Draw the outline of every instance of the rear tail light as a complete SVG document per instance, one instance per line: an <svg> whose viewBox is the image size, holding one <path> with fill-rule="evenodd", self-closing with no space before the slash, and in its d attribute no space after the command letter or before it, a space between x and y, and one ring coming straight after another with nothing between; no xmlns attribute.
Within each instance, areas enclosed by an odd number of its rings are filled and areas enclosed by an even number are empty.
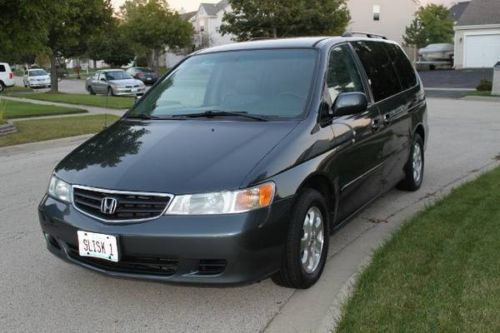
<svg viewBox="0 0 500 333"><path fill-rule="evenodd" d="M13 79L13 75L14 76L12 72L10 73L9 74L9 79Z"/></svg>

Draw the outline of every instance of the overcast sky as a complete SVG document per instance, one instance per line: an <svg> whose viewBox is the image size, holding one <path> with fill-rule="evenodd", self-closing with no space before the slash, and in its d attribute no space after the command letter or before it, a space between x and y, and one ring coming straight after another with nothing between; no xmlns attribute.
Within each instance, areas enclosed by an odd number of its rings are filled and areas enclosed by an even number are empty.
<svg viewBox="0 0 500 333"><path fill-rule="evenodd" d="M186 11L192 11L197 10L201 2L210 3L215 3L219 0L168 0L168 2L172 8L179 10L183 9ZM420 1L425 4L430 2L448 5L458 2L460 0L422 0ZM114 6L118 8L126 0L112 0ZM395 1L401 1L399 0L392 0Z"/></svg>

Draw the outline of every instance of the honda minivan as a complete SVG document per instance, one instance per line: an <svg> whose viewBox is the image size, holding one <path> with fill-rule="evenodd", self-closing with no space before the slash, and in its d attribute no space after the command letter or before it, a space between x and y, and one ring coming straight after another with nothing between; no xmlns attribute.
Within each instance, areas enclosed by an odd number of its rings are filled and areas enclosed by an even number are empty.
<svg viewBox="0 0 500 333"><path fill-rule="evenodd" d="M411 63L398 44L369 35L361 37L322 37L246 42L206 49L192 54L163 77L117 122L78 147L57 165L50 180L47 193L39 205L39 218L48 249L66 261L110 276L189 284L232 285L251 283L271 277L280 285L296 288L309 288L320 278L328 255L330 235L380 195L396 186L413 192L421 187L424 174L424 152L428 138L426 102L422 84Z"/></svg>

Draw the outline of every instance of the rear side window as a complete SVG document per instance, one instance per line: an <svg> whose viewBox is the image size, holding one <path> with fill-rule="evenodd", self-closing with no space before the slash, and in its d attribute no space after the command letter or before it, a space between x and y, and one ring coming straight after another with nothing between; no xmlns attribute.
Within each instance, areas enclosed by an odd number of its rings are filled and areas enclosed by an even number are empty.
<svg viewBox="0 0 500 333"><path fill-rule="evenodd" d="M341 45L333 48L330 54L329 64L327 76L327 80L328 90L333 103L339 94L345 92L364 92L362 82L349 47L346 45Z"/></svg>
<svg viewBox="0 0 500 333"><path fill-rule="evenodd" d="M396 69L399 76L402 87L405 90L415 86L417 83L417 79L414 68L410 62L401 48L396 45L392 44L387 44L387 49L392 59L394 66Z"/></svg>
<svg viewBox="0 0 500 333"><path fill-rule="evenodd" d="M5 66L4 65L0 65L0 72L6 72Z"/></svg>
<svg viewBox="0 0 500 333"><path fill-rule="evenodd" d="M401 87L399 79L394 69L391 59L385 49L384 43L364 41L353 42L353 46L362 63L370 82L375 102L385 99L398 93L401 91Z"/></svg>

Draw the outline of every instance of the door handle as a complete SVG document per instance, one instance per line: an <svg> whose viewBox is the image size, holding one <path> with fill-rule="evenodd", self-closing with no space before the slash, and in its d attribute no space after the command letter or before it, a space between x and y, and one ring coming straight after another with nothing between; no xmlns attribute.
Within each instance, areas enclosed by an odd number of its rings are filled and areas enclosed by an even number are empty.
<svg viewBox="0 0 500 333"><path fill-rule="evenodd" d="M377 131L379 130L381 126L381 122L379 117L375 118L373 118L372 121L371 126L373 131Z"/></svg>
<svg viewBox="0 0 500 333"><path fill-rule="evenodd" d="M384 122L385 125L389 125L391 122L392 118L390 114L386 114L383 116Z"/></svg>

